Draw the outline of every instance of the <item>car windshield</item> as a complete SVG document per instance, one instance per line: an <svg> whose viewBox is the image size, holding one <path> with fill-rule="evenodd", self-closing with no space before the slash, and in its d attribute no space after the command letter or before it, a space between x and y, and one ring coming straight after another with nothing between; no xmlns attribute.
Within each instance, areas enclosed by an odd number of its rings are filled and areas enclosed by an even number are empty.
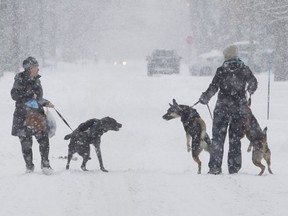
<svg viewBox="0 0 288 216"><path fill-rule="evenodd" d="M172 50L157 50L159 51L154 51L152 55L154 59L155 58L174 58L175 56L175 52Z"/></svg>

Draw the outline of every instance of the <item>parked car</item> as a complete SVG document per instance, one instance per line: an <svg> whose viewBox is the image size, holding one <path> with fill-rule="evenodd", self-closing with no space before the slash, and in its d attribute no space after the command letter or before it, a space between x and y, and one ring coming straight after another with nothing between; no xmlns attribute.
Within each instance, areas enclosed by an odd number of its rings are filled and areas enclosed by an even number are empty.
<svg viewBox="0 0 288 216"><path fill-rule="evenodd" d="M211 50L210 52L201 54L193 61L189 67L189 71L191 75L196 76L210 76L215 74L217 68L223 63L224 59L223 54L221 51L217 50Z"/></svg>
<svg viewBox="0 0 288 216"><path fill-rule="evenodd" d="M180 63L181 57L177 54L175 50L153 50L152 55L146 58L147 62L147 73L150 77L154 74L179 74L180 72Z"/></svg>

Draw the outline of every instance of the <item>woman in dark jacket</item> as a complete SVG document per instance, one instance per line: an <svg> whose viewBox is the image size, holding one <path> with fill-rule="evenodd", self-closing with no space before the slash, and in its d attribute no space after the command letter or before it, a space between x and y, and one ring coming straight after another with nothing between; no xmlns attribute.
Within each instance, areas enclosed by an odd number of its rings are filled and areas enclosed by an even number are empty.
<svg viewBox="0 0 288 216"><path fill-rule="evenodd" d="M41 169L48 169L52 170L48 160L49 152L49 141L47 123L46 117L44 111L43 106L54 108L53 104L43 98L43 94L42 85L41 86L38 64L37 60L33 57L29 57L23 61L23 67L25 71L17 74L15 77L13 87L11 91L11 96L15 103L15 111L13 116L12 135L19 137L22 149L22 153L26 164L26 172L33 172L34 170L32 147L32 136L34 136L39 144L39 148L41 156Z"/></svg>
<svg viewBox="0 0 288 216"><path fill-rule="evenodd" d="M243 124L245 117L245 109L247 106L246 89L250 95L256 91L257 87L257 80L249 68L238 57L238 49L235 45L231 45L225 48L223 52L225 60L222 66L218 68L212 82L206 91L202 93L199 102L203 104L207 104L213 95L219 90L218 97L214 111L214 115L212 132L213 136L209 162L210 174L220 174L222 171L222 163L225 139L229 125L229 140L228 163L228 170L230 174L237 173L241 168L242 161L241 150L241 139L243 136Z"/></svg>

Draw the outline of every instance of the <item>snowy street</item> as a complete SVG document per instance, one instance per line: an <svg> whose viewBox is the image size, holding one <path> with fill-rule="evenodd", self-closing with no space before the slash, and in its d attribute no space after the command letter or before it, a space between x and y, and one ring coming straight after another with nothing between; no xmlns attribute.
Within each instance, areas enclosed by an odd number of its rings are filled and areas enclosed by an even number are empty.
<svg viewBox="0 0 288 216"><path fill-rule="evenodd" d="M186 137L180 119L166 121L162 119L174 97L179 104L192 105L197 102L201 93L207 89L212 77L198 77L188 75L188 65L181 65L181 75L167 75L147 77L146 62L142 62L131 62L124 67L105 64L69 64L59 63L56 68L40 68L41 79L45 98L51 101L73 129L86 120L93 118L113 117L124 126L118 132L110 131L103 135L101 146L104 164L109 173L101 172L94 149L90 148L92 160L87 163L88 172L83 172L80 168L83 159L75 153L78 160L71 160L70 170L65 170L66 160L58 157L67 155L68 142L62 138L71 131L57 115L55 111L51 110L57 122L56 135L50 139L50 162L55 174L48 176L41 174L39 146L34 138L33 147L35 173L25 174L25 167L18 138L11 136L11 131L14 103L10 96L14 77L14 73L6 73L0 79L0 99L1 112L0 116L1 128L0 132L2 149L0 153L0 216L77 216L81 215L122 216L182 216L195 215L202 216L221 215L246 216L283 215L287 213L288 190L288 171L287 167L288 141L287 129L288 119L288 105L287 101L288 87L287 82L275 82L271 80L270 119L267 121L267 89L268 77L266 73L256 74L259 84L258 89L252 98L252 110L262 128L268 125L268 141L272 154L272 176L265 170L264 176L258 176L260 169L252 164L251 153L247 153L249 142L245 137L242 141L242 152L243 164L239 174L229 175L227 169L227 151L224 155L223 174L216 176L207 174L209 154L204 151L200 156L202 163L202 174L197 174L197 164L192 160L191 153L186 152ZM195 107L207 124L207 131L211 138L212 121L207 107L199 104ZM213 111L215 103L216 96L208 103ZM228 144L226 139L225 148L226 152Z"/></svg>

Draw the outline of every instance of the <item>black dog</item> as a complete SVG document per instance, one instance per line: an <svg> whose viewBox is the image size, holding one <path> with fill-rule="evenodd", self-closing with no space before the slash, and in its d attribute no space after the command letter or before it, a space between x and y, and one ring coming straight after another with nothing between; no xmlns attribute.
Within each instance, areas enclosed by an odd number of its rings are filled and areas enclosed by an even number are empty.
<svg viewBox="0 0 288 216"><path fill-rule="evenodd" d="M167 111L167 113L162 117L166 120L170 120L175 118L180 117L184 127L186 133L187 145L187 151L189 152L192 146L192 155L193 159L197 162L198 166L198 174L202 173L201 172L201 162L199 158L199 156L203 149L209 152L209 147L211 143L211 141L207 133L206 132L206 125L196 110L196 109L186 105L178 105L175 99L173 99L173 105L169 103L170 107ZM192 144L190 148L191 141L191 137L192 139Z"/></svg>
<svg viewBox="0 0 288 216"><path fill-rule="evenodd" d="M265 172L265 167L261 162L263 158L266 162L268 166L268 170L270 174L273 174L271 168L271 152L268 146L267 137L267 127L266 127L262 130L257 120L253 114L250 107L247 106L246 109L247 116L246 120L244 124L244 133L250 142L250 144L247 151L250 152L253 147L252 156L252 160L253 164L261 169L260 173L257 175L261 175Z"/></svg>
<svg viewBox="0 0 288 216"><path fill-rule="evenodd" d="M72 158L73 154L77 152L81 157L82 155L83 161L81 167L82 171L87 171L86 166L87 161L91 159L90 156L90 144L94 145L99 162L101 171L108 172L104 167L102 159L100 146L101 140L101 136L105 133L110 130L114 131L118 131L123 126L111 117L106 117L101 119L91 119L79 125L77 129L70 134L66 135L64 139L70 141L68 148L68 158L67 162L66 169L69 169L70 162Z"/></svg>

